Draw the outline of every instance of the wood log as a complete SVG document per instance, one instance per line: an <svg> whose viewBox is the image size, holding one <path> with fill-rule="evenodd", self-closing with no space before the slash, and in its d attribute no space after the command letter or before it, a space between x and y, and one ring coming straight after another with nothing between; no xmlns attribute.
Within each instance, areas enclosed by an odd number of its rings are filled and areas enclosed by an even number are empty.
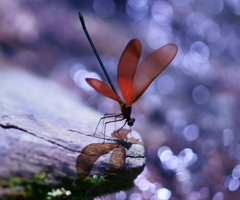
<svg viewBox="0 0 240 200"><path fill-rule="evenodd" d="M145 163L145 155L143 144L140 136L136 131L132 131L128 136L129 131L124 129L116 133L112 124L112 133L107 133L104 141L103 134L98 132L94 134L96 126L102 114L89 107L80 100L77 95L51 80L30 73L23 70L7 66L9 67L0 67L0 185L0 197L3 199L51 199L55 194L60 198L68 197L68 199L80 198L89 198L128 189L133 186L133 181L139 173L143 170Z"/></svg>

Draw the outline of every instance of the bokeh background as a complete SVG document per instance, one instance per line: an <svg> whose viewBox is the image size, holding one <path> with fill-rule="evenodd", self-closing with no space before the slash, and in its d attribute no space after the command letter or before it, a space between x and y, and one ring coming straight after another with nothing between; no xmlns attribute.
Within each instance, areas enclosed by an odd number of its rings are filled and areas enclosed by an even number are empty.
<svg viewBox="0 0 240 200"><path fill-rule="evenodd" d="M135 187L131 190L109 195L101 199L134 200L147 199L158 200L238 200L240 196L239 184L240 172L240 138L239 134L240 122L240 98L239 94L240 80L240 70L239 66L240 58L240 1L234 0L115 0L64 0L60 1L46 0L0 0L0 64L9 63L57 81L79 94L79 97L89 105L105 113L119 112L119 104L99 94L88 86L84 79L88 77L96 77L106 82L104 75L81 27L77 14L80 10L84 16L86 25L94 43L115 85L117 85L117 67L120 56L126 45L131 39L136 38L141 41L143 49L141 60L155 50L168 43L175 43L179 49L177 56L173 61L152 84L149 88L133 107L133 115L136 119L134 127L142 136L146 147L147 164L143 172L135 181Z"/></svg>

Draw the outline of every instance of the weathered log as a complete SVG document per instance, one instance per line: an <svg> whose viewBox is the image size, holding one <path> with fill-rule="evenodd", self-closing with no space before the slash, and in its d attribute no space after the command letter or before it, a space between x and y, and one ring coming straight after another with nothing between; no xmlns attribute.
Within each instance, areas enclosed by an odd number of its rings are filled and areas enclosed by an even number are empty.
<svg viewBox="0 0 240 200"><path fill-rule="evenodd" d="M78 198L100 196L104 194L126 189L132 187L133 181L142 170L145 164L144 149L141 139L138 133L133 131L128 135L133 138L126 138L129 131L124 129L117 133L106 133L105 143L102 134L97 132L94 136L95 128L102 114L90 108L78 99L78 96L52 81L12 67L7 68L0 67L0 166L0 197L4 198L31 199L42 199L52 195L69 195L68 199L76 197ZM56 188L63 188L57 192L47 193Z"/></svg>

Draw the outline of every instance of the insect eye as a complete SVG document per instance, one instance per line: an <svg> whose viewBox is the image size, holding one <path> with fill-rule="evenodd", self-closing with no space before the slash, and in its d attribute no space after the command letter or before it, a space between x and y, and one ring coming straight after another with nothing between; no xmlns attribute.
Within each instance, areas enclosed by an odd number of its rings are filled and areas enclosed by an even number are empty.
<svg viewBox="0 0 240 200"><path fill-rule="evenodd" d="M135 121L135 118L131 118L128 122L129 127L130 126L134 126L133 125Z"/></svg>

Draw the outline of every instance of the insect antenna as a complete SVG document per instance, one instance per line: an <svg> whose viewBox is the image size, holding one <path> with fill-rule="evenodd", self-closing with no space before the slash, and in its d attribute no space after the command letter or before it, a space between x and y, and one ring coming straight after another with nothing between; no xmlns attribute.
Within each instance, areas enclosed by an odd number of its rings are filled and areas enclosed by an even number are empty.
<svg viewBox="0 0 240 200"><path fill-rule="evenodd" d="M87 30L85 24L84 19L81 13L81 12L78 13L80 21L82 25L82 27L86 35L93 50L97 58L104 73L113 91L119 96L109 76L103 64L97 51L95 47Z"/></svg>

